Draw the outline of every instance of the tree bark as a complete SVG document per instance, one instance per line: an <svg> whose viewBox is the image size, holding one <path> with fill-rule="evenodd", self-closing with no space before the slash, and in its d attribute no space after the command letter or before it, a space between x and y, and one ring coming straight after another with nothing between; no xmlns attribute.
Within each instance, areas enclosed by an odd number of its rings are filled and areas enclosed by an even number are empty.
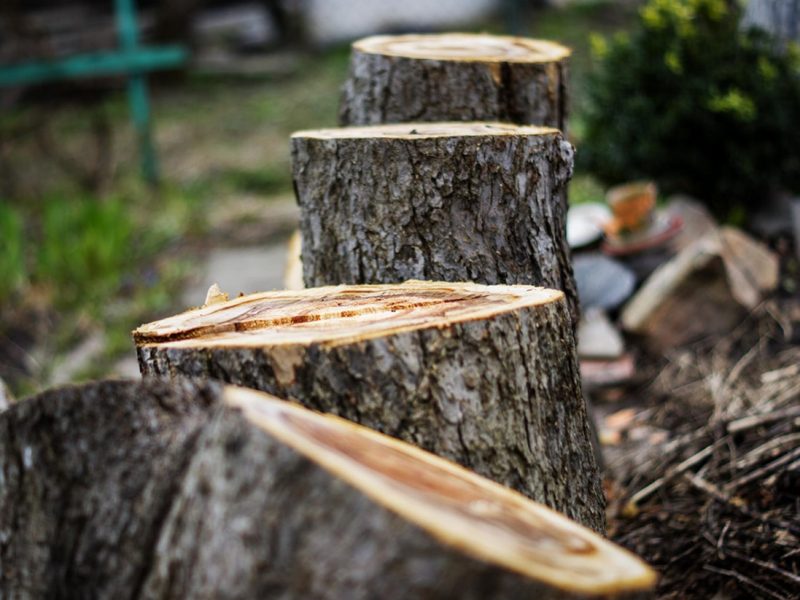
<svg viewBox="0 0 800 600"><path fill-rule="evenodd" d="M334 287L257 294L206 307L144 326L133 332L143 375L183 375L214 378L286 397L313 409L335 414L416 445L458 463L549 506L598 531L604 531L604 500L585 407L581 392L570 321L562 293L539 288L411 281L403 285Z"/></svg>
<svg viewBox="0 0 800 600"><path fill-rule="evenodd" d="M565 227L567 205L564 193L573 168L573 147L552 129L495 124L438 123L321 130L296 133L292 138L293 174L298 202L301 209L302 257L306 287L345 283L390 283L413 279L449 281L472 281L487 284L531 284L565 291L575 324L579 311Z"/></svg>
<svg viewBox="0 0 800 600"><path fill-rule="evenodd" d="M641 594L653 584L654 573L637 558L567 519L448 462L335 417L320 415L254 391L211 384L149 380L143 383L108 382L55 390L19 403L0 415L0 559L0 595L6 597L179 598L525 598L576 598L587 594Z"/></svg>
<svg viewBox="0 0 800 600"><path fill-rule="evenodd" d="M412 122L462 121L496 121L549 126L564 131L566 123L567 91L566 86L569 49L551 42L514 37L459 33L455 34L385 36L367 37L353 44L349 76L344 87L339 117L341 125L365 125Z"/></svg>

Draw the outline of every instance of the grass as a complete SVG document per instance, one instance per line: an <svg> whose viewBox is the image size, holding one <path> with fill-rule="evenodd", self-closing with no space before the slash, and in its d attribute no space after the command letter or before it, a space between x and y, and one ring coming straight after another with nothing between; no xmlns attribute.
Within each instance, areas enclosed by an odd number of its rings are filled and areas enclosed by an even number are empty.
<svg viewBox="0 0 800 600"><path fill-rule="evenodd" d="M570 182L569 186L569 200L572 205L580 204L590 202L603 202L605 197L605 188L592 176L587 174L577 173Z"/></svg>
<svg viewBox="0 0 800 600"><path fill-rule="evenodd" d="M125 272L132 268L137 257L135 252L129 251L137 246L134 242L135 233L132 220L122 199L113 197L100 202L93 198L73 198L67 201L61 198L47 199L41 218L41 234L35 247L36 257L33 274L34 279L53 287L54 304L58 307L73 308L79 305L87 305L93 308L120 289Z"/></svg>
<svg viewBox="0 0 800 600"><path fill-rule="evenodd" d="M212 198L190 188L168 185L158 194L153 194L136 180L121 182L115 195L102 197L86 194L53 192L34 201L0 202L0 331L0 359L12 352L32 355L24 369L10 359L0 361L0 374L18 395L37 391L46 385L63 356L92 332L103 331L106 347L104 355L92 361L92 375L105 373L120 355L131 351L130 330L142 322L176 308L175 300L191 267L188 256L182 250L185 240L200 237L208 225L203 219ZM30 321L30 336L20 332L19 323Z"/></svg>
<svg viewBox="0 0 800 600"><path fill-rule="evenodd" d="M21 344L36 356L26 374L0 363L0 372L17 394L34 392L46 385L61 357L93 331L103 331L105 353L78 377L102 376L118 357L131 351L130 330L141 323L184 307L176 303L206 233L215 225L207 219L213 205L217 215L243 198L262 198L264 202L291 191L288 137L295 129L335 125L339 90L347 69L347 49L340 49L304 59L290 77L252 79L189 77L178 86L155 86L152 94L156 136L164 182L156 194L140 183L135 142L122 92L111 93L90 107L66 103L55 107L34 105L3 113L0 123L0 140L8 140L0 165L0 192L0 360L4 344L12 348ZM90 173L96 162L92 124L97 115L105 116L114 132L111 179L105 191L88 191L79 186L77 174ZM16 324L27 318L48 322L38 340L20 342ZM58 141L53 153L44 150L34 133L43 121L45 138ZM47 318L34 317L44 308Z"/></svg>
<svg viewBox="0 0 800 600"><path fill-rule="evenodd" d="M25 247L22 215L11 207L0 204L0 298L5 298L22 288L27 278L27 269L25 263Z"/></svg>

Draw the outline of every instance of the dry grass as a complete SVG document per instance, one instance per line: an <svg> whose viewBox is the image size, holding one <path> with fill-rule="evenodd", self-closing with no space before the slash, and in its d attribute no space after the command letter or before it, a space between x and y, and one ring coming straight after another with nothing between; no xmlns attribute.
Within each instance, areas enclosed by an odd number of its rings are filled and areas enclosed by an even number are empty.
<svg viewBox="0 0 800 600"><path fill-rule="evenodd" d="M771 302L762 306L741 326L725 338L707 342L675 354L645 392L649 401L628 427L629 438L610 464L610 484L612 537L653 564L663 574L659 587L660 598L708 597L789 599L800 597L800 352L786 308Z"/></svg>

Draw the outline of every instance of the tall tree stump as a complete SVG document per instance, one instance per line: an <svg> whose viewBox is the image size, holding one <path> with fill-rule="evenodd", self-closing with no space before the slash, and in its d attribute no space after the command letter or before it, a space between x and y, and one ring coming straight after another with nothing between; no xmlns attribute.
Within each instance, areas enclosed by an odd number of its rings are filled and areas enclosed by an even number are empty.
<svg viewBox="0 0 800 600"><path fill-rule="evenodd" d="M294 599L583 598L585 594L635 593L653 586L653 572L634 556L556 513L439 458L335 417L320 415L254 391L214 384L149 380L144 382L108 382L55 390L17 404L0 414L0 596L10 598L49 597L102 598L271 598Z"/></svg>
<svg viewBox="0 0 800 600"><path fill-rule="evenodd" d="M133 332L143 375L182 375L214 378L289 398L317 410L333 413L453 460L568 515L579 522L602 532L604 525L604 500L579 380L569 317L562 292L522 286L487 286L413 281L398 285L328 287L257 294L198 309L141 327Z"/></svg>
<svg viewBox="0 0 800 600"><path fill-rule="evenodd" d="M487 284L531 284L565 291L573 318L577 322L578 304L565 228L566 214L565 188L573 169L573 148L556 130L536 127L478 123L430 123L334 129L299 132L292 136L293 177L301 215L303 273L306 287L334 284L391 283L414 279L475 282Z"/></svg>
<svg viewBox="0 0 800 600"><path fill-rule="evenodd" d="M566 122L567 93L566 86L569 49L548 41L483 34L452 33L428 35L374 36L353 43L349 75L344 87L339 117L341 125L367 125L410 122L464 121L498 121L549 126L564 130Z"/></svg>

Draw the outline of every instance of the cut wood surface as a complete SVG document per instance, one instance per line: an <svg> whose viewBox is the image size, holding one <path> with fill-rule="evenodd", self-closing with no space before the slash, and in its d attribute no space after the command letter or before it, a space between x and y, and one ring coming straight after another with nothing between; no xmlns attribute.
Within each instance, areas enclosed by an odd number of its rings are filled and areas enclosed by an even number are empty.
<svg viewBox="0 0 800 600"><path fill-rule="evenodd" d="M284 289L289 290L298 290L304 288L302 263L301 258L302 248L300 231L297 228L292 234L287 245L287 255L284 273Z"/></svg>
<svg viewBox="0 0 800 600"><path fill-rule="evenodd" d="M391 283L413 279L449 281L473 281L486 284L531 284L565 291L573 318L577 323L578 305L565 229L566 207L565 190L573 168L573 148L558 131L546 128L490 123L419 123L297 132L292 138L293 173L298 202L301 209L302 257L305 284L309 287L345 283Z"/></svg>
<svg viewBox="0 0 800 600"><path fill-rule="evenodd" d="M353 43L349 75L343 90L340 117L341 125L365 125L410 122L463 121L497 121L550 126L564 130L566 117L567 96L566 85L569 49L549 41L484 34L449 33L445 34L378 36L363 39Z"/></svg>
<svg viewBox="0 0 800 600"><path fill-rule="evenodd" d="M654 573L636 557L556 513L449 462L336 417L320 415L258 392L203 382L148 380L141 382L104 382L55 390L18 403L0 415L0 565L0 594L4 597L179 598L468 598L568 598L617 594L641 597L654 583Z"/></svg>
<svg viewBox="0 0 800 600"><path fill-rule="evenodd" d="M134 334L143 375L185 375L215 378L295 400L310 408L333 413L404 440L455 461L547 505L596 530L604 529L604 501L579 379L569 315L562 292L527 286L486 286L474 284L411 281L404 284L326 287L255 294L188 312L140 327Z"/></svg>

